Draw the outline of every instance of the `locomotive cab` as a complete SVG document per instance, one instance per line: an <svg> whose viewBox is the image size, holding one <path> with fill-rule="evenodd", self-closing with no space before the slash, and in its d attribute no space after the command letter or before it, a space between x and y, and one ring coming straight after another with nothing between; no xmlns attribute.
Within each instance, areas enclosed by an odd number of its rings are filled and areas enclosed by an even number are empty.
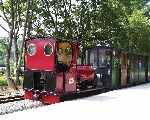
<svg viewBox="0 0 150 120"><path fill-rule="evenodd" d="M56 68L58 72L66 72L68 70L71 65L72 59L72 52L73 52L71 44L67 42L60 42L59 44L58 42L57 53L57 67Z"/></svg>

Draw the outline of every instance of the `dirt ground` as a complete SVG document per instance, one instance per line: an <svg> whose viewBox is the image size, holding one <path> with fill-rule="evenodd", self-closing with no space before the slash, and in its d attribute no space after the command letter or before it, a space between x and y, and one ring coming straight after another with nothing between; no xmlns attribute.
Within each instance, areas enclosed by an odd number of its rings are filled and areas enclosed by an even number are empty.
<svg viewBox="0 0 150 120"><path fill-rule="evenodd" d="M5 95L5 97L10 96L19 95L23 95L23 90L21 86L18 86L19 90L17 91L18 90L14 90L10 88L7 86L0 86L0 97L4 97Z"/></svg>

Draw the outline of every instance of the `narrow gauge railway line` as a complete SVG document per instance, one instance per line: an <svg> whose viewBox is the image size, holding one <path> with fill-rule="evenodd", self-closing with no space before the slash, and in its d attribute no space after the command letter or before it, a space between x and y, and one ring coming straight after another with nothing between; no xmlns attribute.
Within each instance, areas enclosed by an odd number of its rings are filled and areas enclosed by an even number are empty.
<svg viewBox="0 0 150 120"><path fill-rule="evenodd" d="M76 93L72 94L64 94L61 96L60 97L61 101L66 101L78 99L87 97L99 94L104 93L110 91L108 89L104 88L97 88L93 89L89 89L84 91L80 91Z"/></svg>
<svg viewBox="0 0 150 120"><path fill-rule="evenodd" d="M25 100L21 100L23 99L23 96L19 95L21 96L18 95L17 96L4 98L0 98L0 115L8 114L11 113L19 111L28 110L26 109L36 108L41 106L45 106L48 104L44 104L40 101ZM102 89L96 89L88 90L84 91L69 95L65 95L60 97L61 101L61 102L69 100L73 100L75 99L87 97L93 95L95 95L101 93L107 92L107 90L103 88L104 89L100 88ZM3 103L5 104L2 104Z"/></svg>
<svg viewBox="0 0 150 120"><path fill-rule="evenodd" d="M18 96L14 96L4 97L0 98L0 104L5 103L17 101L23 100L23 98L24 100L23 95L16 95Z"/></svg>
<svg viewBox="0 0 150 120"><path fill-rule="evenodd" d="M24 100L17 100L19 101L15 100L12 102L6 102L8 103L5 102L4 104L0 104L0 115L8 114L11 113L21 111L30 109L35 108L42 106L44 105L39 101Z"/></svg>
<svg viewBox="0 0 150 120"><path fill-rule="evenodd" d="M43 104L42 101L38 101L28 100L27 99L23 100L22 101L23 97L24 96L19 95L17 96L4 98L0 98L0 103L4 103L5 104L0 104L0 115L8 114L11 113L19 111L21 111L25 110L39 107L44 106L48 105L47 104ZM60 98L61 102L71 100L79 99L95 95L102 93L108 92L110 90L106 88L98 88L96 89L91 89L83 91L78 91L77 93L71 94L65 94L62 96L60 96Z"/></svg>

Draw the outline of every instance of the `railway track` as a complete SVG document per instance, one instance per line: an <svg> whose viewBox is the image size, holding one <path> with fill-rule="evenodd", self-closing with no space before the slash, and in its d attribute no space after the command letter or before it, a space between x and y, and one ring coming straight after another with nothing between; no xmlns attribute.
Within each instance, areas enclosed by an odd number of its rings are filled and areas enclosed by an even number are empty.
<svg viewBox="0 0 150 120"><path fill-rule="evenodd" d="M24 99L23 96L24 95L19 95L15 96L11 96L2 98L0 98L0 104L11 102L22 100Z"/></svg>
<svg viewBox="0 0 150 120"><path fill-rule="evenodd" d="M61 96L60 97L61 101L65 101L72 100L76 99L81 98L87 97L95 95L106 92L109 90L105 88L94 88L96 89L92 89L76 92L78 93L70 94L64 94Z"/></svg>

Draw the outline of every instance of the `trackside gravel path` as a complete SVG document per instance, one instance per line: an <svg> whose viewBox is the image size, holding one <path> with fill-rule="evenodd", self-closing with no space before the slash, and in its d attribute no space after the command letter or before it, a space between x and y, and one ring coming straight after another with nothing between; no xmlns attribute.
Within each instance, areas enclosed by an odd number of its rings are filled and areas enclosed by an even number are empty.
<svg viewBox="0 0 150 120"><path fill-rule="evenodd" d="M150 83L146 84L130 88L123 89L119 90L116 90L101 94L85 98L70 101L66 101L61 103L36 108L22 111L16 112L10 114L2 115L0 116L0 120L48 120L99 120L150 120Z"/></svg>

